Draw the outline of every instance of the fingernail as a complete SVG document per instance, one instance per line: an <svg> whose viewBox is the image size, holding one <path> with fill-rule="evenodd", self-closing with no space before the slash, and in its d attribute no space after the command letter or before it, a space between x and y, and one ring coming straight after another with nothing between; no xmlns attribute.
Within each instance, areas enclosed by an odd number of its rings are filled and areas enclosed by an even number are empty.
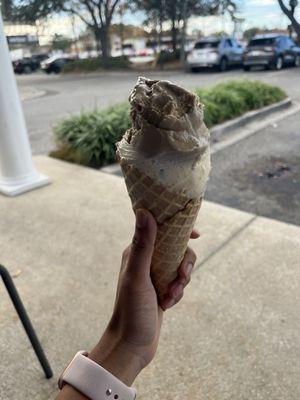
<svg viewBox="0 0 300 400"><path fill-rule="evenodd" d="M141 229L146 227L147 223L147 216L143 210L137 210L136 213L136 224L137 228Z"/></svg>
<svg viewBox="0 0 300 400"><path fill-rule="evenodd" d="M186 276L189 276L191 273L194 266L195 265L191 262L190 262L185 266L185 270Z"/></svg>

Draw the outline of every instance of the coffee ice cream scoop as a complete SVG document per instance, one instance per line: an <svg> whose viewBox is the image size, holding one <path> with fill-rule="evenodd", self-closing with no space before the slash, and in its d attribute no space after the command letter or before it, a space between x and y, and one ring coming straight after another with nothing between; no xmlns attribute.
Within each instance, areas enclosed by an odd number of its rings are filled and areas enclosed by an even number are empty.
<svg viewBox="0 0 300 400"><path fill-rule="evenodd" d="M203 121L203 108L196 95L167 81L156 81L140 77L129 98L131 107L132 128L128 130L117 146L117 152L120 159L125 159L155 180L177 192L183 193L192 198L199 198L204 192L210 169L210 155L209 146L210 134Z"/></svg>

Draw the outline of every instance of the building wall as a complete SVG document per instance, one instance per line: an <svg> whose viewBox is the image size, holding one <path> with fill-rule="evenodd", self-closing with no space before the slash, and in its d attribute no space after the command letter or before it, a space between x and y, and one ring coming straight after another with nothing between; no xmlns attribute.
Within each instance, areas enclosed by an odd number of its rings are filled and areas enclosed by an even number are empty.
<svg viewBox="0 0 300 400"><path fill-rule="evenodd" d="M45 22L39 23L35 26L22 24L18 24L4 23L4 29L6 36L31 35L38 35L40 44L42 46L49 44L52 40L55 34L58 34L69 37L79 36L79 33L82 32L85 27L82 22L78 17L73 19L69 17L56 17Z"/></svg>

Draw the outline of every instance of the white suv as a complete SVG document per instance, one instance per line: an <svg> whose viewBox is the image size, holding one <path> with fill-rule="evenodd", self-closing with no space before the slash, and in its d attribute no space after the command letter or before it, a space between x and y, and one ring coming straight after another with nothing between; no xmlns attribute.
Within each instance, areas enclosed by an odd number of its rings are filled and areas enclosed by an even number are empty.
<svg viewBox="0 0 300 400"><path fill-rule="evenodd" d="M195 43L194 47L187 56L187 66L190 71L194 71L199 68L204 67L213 67L218 68L221 72L226 71L229 66L234 65L242 65L244 49L242 45L237 42L236 39L227 37L209 37L201 40Z"/></svg>

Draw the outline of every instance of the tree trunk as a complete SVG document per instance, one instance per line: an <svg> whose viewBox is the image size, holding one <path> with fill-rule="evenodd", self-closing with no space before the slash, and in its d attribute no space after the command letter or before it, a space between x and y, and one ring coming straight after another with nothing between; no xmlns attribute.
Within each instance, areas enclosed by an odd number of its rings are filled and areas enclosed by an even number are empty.
<svg viewBox="0 0 300 400"><path fill-rule="evenodd" d="M176 21L175 17L176 16L172 17L172 30L171 28L172 34L172 48L173 52L176 52L177 46L177 32Z"/></svg>
<svg viewBox="0 0 300 400"><path fill-rule="evenodd" d="M159 24L158 39L158 45L157 47L160 53L162 46L162 20L160 17Z"/></svg>
<svg viewBox="0 0 300 400"><path fill-rule="evenodd" d="M284 4L283 0L278 0L278 2L284 14L289 18L294 29L298 37L298 42L300 42L300 24L296 19L295 14L294 16L295 9L290 9Z"/></svg>
<svg viewBox="0 0 300 400"><path fill-rule="evenodd" d="M109 36L107 27L104 28L95 30L95 36L97 44L97 50L101 49L102 56L104 68L109 68L110 64L110 49Z"/></svg>
<svg viewBox="0 0 300 400"><path fill-rule="evenodd" d="M183 66L185 65L185 52L186 38L186 34L187 16L187 0L181 0L183 1L182 8L183 6L182 13L183 21L183 25L181 29L181 39L180 56L180 60Z"/></svg>
<svg viewBox="0 0 300 400"><path fill-rule="evenodd" d="M164 4L163 0L160 0L159 17L159 24L158 41L158 47L159 53L162 49L162 40L163 28L164 10Z"/></svg>

